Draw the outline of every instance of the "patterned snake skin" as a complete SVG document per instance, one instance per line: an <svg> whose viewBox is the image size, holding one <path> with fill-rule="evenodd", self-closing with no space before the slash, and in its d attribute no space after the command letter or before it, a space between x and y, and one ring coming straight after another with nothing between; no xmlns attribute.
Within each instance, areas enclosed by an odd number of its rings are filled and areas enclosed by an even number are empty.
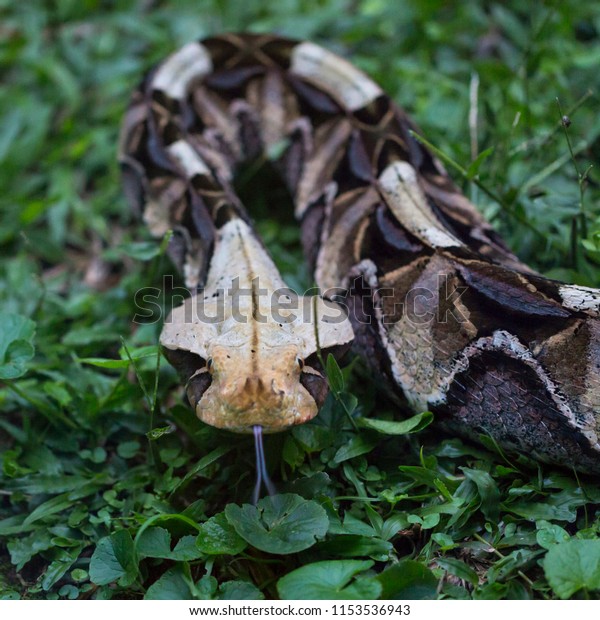
<svg viewBox="0 0 600 620"><path fill-rule="evenodd" d="M229 34L186 45L150 71L134 95L123 125L120 153L127 195L157 238L173 229L169 253L194 295L168 319L160 339L166 354L187 382L187 394L199 417L210 424L244 433L259 425L270 433L313 418L328 391L317 349L338 351L352 344L403 403L415 411L432 410L441 428L474 440L484 432L506 449L521 451L540 460L589 472L600 472L599 416L600 412L600 291L548 280L521 263L452 182L438 160L411 136L412 122L373 81L345 60L312 43L267 35ZM286 289L232 186L239 163L278 153L276 165L292 195L307 260L325 298L313 297L311 320L257 320L263 311L274 310L267 292ZM248 322L236 324L229 309L236 283L247 288ZM198 320L194 303L211 304L225 302L225 314L218 323ZM327 299L340 302L350 318L330 321L337 305Z"/></svg>

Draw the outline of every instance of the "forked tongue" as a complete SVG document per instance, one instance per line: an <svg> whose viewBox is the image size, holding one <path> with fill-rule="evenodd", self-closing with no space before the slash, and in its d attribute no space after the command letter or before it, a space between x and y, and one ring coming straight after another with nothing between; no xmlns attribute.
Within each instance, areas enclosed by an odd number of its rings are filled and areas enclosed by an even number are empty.
<svg viewBox="0 0 600 620"><path fill-rule="evenodd" d="M255 441L256 467L256 483L253 494L253 504L256 505L259 499L261 487L264 481L265 487L269 495L273 496L277 494L274 484L271 481L266 468L266 463L264 453L262 429L261 425L254 425L253 429Z"/></svg>

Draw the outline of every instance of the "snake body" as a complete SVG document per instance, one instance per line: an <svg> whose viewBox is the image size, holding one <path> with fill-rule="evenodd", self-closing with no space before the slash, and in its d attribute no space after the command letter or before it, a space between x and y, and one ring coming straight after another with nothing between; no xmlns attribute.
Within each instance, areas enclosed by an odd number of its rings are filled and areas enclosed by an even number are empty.
<svg viewBox="0 0 600 620"><path fill-rule="evenodd" d="M193 294L166 322L160 339L168 358L187 381L187 395L198 416L210 424L240 432L281 430L314 417L328 390L319 354L354 346L400 401L415 411L432 410L440 427L473 440L485 433L506 449L524 452L540 460L589 472L600 472L600 291L545 279L520 262L450 179L440 162L413 137L411 119L368 77L345 60L315 44L268 35L228 34L188 44L150 71L134 95L124 121L120 149L126 192L155 237L173 230L168 251ZM239 163L265 155L272 157L293 198L306 257L324 297L297 297L289 291L263 246L232 184Z"/></svg>

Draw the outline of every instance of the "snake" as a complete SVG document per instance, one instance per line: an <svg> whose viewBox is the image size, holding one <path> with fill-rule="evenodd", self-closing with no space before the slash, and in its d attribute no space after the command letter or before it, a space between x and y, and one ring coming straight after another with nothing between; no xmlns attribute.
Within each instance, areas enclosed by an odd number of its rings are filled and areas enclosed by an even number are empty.
<svg viewBox="0 0 600 620"><path fill-rule="evenodd" d="M438 158L419 138L419 128L376 82L344 58L312 42L267 34L230 33L190 42L149 70L132 96L120 133L119 156L126 197L156 239L171 231L167 253L182 276L189 294L166 318L159 341L166 357L180 374L189 401L198 418L209 425L239 433L280 432L315 418L329 391L325 362L330 352L337 358L350 349L363 357L379 388L390 394L400 412L430 410L440 431L477 442L485 435L505 451L525 454L535 460L593 474L600 474L600 290L547 279L520 261L453 181ZM241 165L269 159L290 194L306 261L319 292L299 295L286 285L235 189ZM268 206L274 216L287 207L274 199Z"/></svg>

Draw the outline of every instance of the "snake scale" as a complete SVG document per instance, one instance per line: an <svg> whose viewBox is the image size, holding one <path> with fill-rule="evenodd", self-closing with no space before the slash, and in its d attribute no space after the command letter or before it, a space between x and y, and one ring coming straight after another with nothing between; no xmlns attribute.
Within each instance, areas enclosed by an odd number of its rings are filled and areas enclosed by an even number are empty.
<svg viewBox="0 0 600 620"><path fill-rule="evenodd" d="M169 315L160 338L166 355L185 380L188 399L202 421L237 432L278 431L314 418L328 391L319 353L340 352L352 345L400 402L414 411L432 410L440 428L476 441L484 433L508 450L520 451L542 461L593 473L600 473L600 291L546 279L520 262L450 179L440 162L413 137L414 124L376 83L344 59L315 44L271 35L227 34L187 44L149 72L133 96L121 130L120 157L127 195L156 238L172 230L168 253L183 274L192 295ZM234 190L233 180L241 162L271 156L293 199L305 254L323 296L303 297L288 289L255 231L250 218Z"/></svg>

